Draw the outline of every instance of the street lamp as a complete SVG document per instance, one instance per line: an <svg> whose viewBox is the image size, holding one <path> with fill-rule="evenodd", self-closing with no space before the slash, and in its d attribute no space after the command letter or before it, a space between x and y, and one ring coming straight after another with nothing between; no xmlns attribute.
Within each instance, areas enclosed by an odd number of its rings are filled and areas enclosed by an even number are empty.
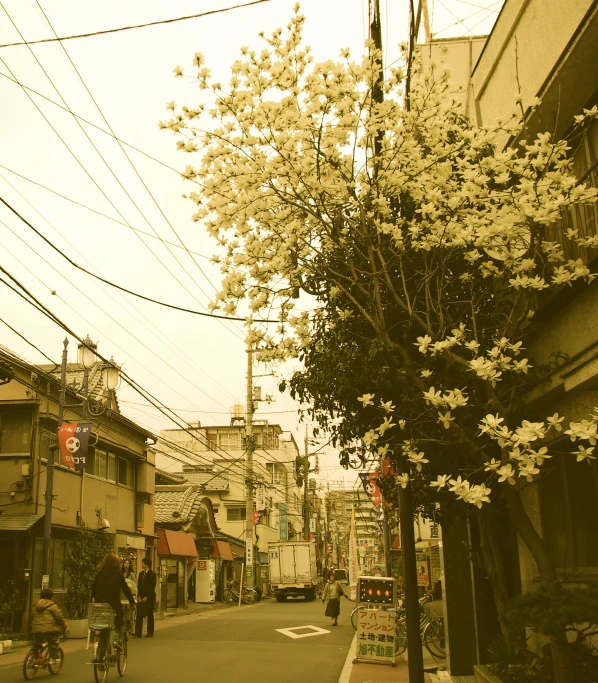
<svg viewBox="0 0 598 683"><path fill-rule="evenodd" d="M96 362L97 356L96 357L97 344L92 341L88 335L78 346L78 364L84 367L84 369L88 370L92 368Z"/></svg>
<svg viewBox="0 0 598 683"><path fill-rule="evenodd" d="M111 392L117 389L120 379L120 367L114 360L112 356L109 361L105 362L102 366L102 380L104 389L108 392Z"/></svg>

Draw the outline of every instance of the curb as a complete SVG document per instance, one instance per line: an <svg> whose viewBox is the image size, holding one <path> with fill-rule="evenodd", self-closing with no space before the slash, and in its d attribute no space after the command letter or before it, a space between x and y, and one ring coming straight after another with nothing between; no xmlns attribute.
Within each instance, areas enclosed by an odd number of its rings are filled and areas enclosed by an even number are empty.
<svg viewBox="0 0 598 683"><path fill-rule="evenodd" d="M356 632L351 642L344 665L339 678L338 683L348 683L350 679L353 667L353 661L355 650L356 643L357 639L357 632Z"/></svg>

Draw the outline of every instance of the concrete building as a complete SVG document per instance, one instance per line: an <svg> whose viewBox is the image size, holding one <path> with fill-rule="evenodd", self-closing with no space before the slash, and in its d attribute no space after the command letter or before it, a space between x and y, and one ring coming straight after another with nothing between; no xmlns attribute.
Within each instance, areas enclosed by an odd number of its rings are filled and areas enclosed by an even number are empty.
<svg viewBox="0 0 598 683"><path fill-rule="evenodd" d="M0 348L0 501L0 590L11 589L17 601L11 624L14 631L26 630L30 606L39 596L42 580L42 552L47 460L50 444L55 443L58 423L59 380L52 366L35 366L4 347ZM114 549L122 557L129 557L139 569L142 556L154 557L154 453L148 444L151 434L121 414L114 395L110 413L83 420L80 408L68 408L64 414L64 422L91 421L97 440L90 448L87 469L77 471L65 465L57 451L54 459L53 506L49 566L49 582L59 604L63 600L68 581L63 565L65 555L80 529L103 530L113 538ZM104 401L98 364L90 370L90 397ZM69 363L67 377L69 382L82 375L82 367ZM69 405L81 402L72 387L67 387L65 402Z"/></svg>
<svg viewBox="0 0 598 683"><path fill-rule="evenodd" d="M197 459L198 465L185 465L179 475L186 484L198 486L204 496L210 500L219 534L225 539L233 539L244 544L246 521L247 486L252 485L254 498L254 539L259 583L267 586L267 551L269 542L303 537L303 491L296 486L294 478L295 463L300 451L292 435L283 433L279 425L271 425L264 421L256 422L253 429L257 444L253 459L253 479L248 483L246 464L243 454L245 449L245 426L238 415L230 425L206 426L194 423L191 430L165 430L160 433L160 448L165 453L171 453L178 458L182 453ZM225 578L239 579L236 570ZM163 490L159 484L157 491Z"/></svg>

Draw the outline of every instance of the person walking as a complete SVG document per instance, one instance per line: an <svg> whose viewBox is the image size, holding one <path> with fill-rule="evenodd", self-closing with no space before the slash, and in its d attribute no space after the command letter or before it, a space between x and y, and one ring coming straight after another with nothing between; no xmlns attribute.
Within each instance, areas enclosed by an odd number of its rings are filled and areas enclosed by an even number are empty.
<svg viewBox="0 0 598 683"><path fill-rule="evenodd" d="M338 617L340 613L340 597L343 596L348 599L347 595L345 594L341 585L335 578L334 572L330 572L329 580L326 585L322 599L323 604L328 601L325 612L325 616L331 617L333 626L338 625Z"/></svg>
<svg viewBox="0 0 598 683"><path fill-rule="evenodd" d="M146 637L153 637L154 633L154 611L155 599L156 575L152 568L152 563L150 558L143 558L142 563L143 568L139 575L138 580L137 615L135 633L135 637L141 637L143 629L143 619L147 616L147 630Z"/></svg>
<svg viewBox="0 0 598 683"><path fill-rule="evenodd" d="M117 555L111 552L106 554L98 569L92 589L92 601L96 603L108 603L115 612L115 628L118 634L118 648L124 637L124 619L123 606L121 602L121 590L131 606L135 606L135 599L121 571L121 564Z"/></svg>
<svg viewBox="0 0 598 683"><path fill-rule="evenodd" d="M138 590L135 573L130 559L127 558L122 561L122 573L135 599L136 599ZM121 593L121 602L123 605L125 625L128 634L133 636L133 629L132 625L135 618L135 608L130 606L128 601Z"/></svg>

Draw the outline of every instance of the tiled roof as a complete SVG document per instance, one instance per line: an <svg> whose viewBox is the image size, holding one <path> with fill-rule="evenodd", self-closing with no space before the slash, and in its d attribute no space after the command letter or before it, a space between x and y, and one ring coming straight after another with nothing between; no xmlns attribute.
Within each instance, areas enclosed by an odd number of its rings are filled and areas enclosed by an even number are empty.
<svg viewBox="0 0 598 683"><path fill-rule="evenodd" d="M199 487L186 484L180 485L157 485L155 491L154 507L156 524L185 524L191 522L197 513L203 496L200 491Z"/></svg>
<svg viewBox="0 0 598 683"><path fill-rule="evenodd" d="M89 395L97 400L100 399L105 399L105 392L103 388L102 377L102 362L96 362L89 370L88 385ZM83 381L84 370L83 366L76 363L67 363L66 385L68 386L74 383L81 385ZM60 377L60 367L56 368L48 364L37 366L42 370L49 373L58 378Z"/></svg>
<svg viewBox="0 0 598 683"><path fill-rule="evenodd" d="M169 472L156 467L155 470L155 477L157 485L179 485L184 483L185 479L184 475L179 472Z"/></svg>
<svg viewBox="0 0 598 683"><path fill-rule="evenodd" d="M205 492L224 492L229 490L229 483L227 478L223 476L217 475L212 472L194 471L192 472L188 471L181 473L185 480L185 481L192 485L205 487Z"/></svg>

